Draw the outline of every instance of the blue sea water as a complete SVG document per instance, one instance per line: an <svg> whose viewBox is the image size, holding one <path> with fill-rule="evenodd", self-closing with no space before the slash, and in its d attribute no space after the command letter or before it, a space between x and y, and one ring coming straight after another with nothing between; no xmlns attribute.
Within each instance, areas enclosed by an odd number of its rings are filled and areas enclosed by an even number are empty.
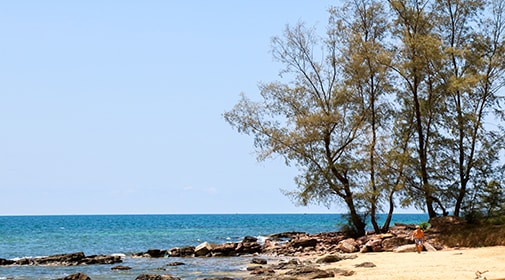
<svg viewBox="0 0 505 280"><path fill-rule="evenodd" d="M124 254L124 264L133 268L127 271L114 271L110 269L113 265L95 265L71 267L45 266L0 266L0 279L53 279L79 272L85 273L93 279L133 279L142 273L171 274L182 279L202 279L208 277L222 277L244 268L250 257L216 258L178 258L160 259L130 258L131 253L144 252L150 249L170 249L175 247L194 246L206 241L212 243L239 242L246 236L260 237L275 233L294 231L313 233L337 231L347 221L339 214L189 214L187 215L81 215L59 216L0 216L0 258L11 259L26 257L45 256L64 253L83 252L87 255L106 254ZM429 218L424 214L395 214L392 222L409 223L425 222ZM177 261L184 262L184 266L167 267L166 264Z"/></svg>

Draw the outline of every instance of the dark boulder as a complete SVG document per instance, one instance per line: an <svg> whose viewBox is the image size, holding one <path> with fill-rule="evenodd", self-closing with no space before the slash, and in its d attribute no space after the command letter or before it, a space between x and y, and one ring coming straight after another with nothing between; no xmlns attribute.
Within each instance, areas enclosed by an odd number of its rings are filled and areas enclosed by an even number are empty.
<svg viewBox="0 0 505 280"><path fill-rule="evenodd" d="M50 265L73 266L79 265L102 264L108 264L121 263L122 261L120 256L104 255L97 255L85 256L83 252L78 252L74 253L53 255L45 257L29 258L23 258L16 261L11 264L18 265Z"/></svg>
<svg viewBox="0 0 505 280"><path fill-rule="evenodd" d="M134 279L137 280L180 280L180 278L174 277L170 275L166 275L148 274L141 274Z"/></svg>
<svg viewBox="0 0 505 280"><path fill-rule="evenodd" d="M251 261L252 264L267 264L267 260L263 258L253 258Z"/></svg>
<svg viewBox="0 0 505 280"><path fill-rule="evenodd" d="M313 238L301 238L299 239L293 240L289 242L289 245L295 248L302 247L315 247L317 244L317 239Z"/></svg>
<svg viewBox="0 0 505 280"><path fill-rule="evenodd" d="M152 258L160 258L164 256L165 251L163 251L159 249L149 249L147 252L148 255Z"/></svg>
<svg viewBox="0 0 505 280"><path fill-rule="evenodd" d="M15 263L16 262L12 260L4 259L0 258L0 266L6 265L10 265Z"/></svg>
<svg viewBox="0 0 505 280"><path fill-rule="evenodd" d="M304 278L305 279L329 278L335 277L334 276L334 272L330 271L323 270L313 266L301 266L287 272L285 273L288 275L299 276Z"/></svg>
<svg viewBox="0 0 505 280"><path fill-rule="evenodd" d="M110 269L112 270L129 270L132 268L128 266L115 266Z"/></svg>
<svg viewBox="0 0 505 280"><path fill-rule="evenodd" d="M243 244L245 242L257 242L258 238L251 236L247 236L242 240Z"/></svg>
<svg viewBox="0 0 505 280"><path fill-rule="evenodd" d="M85 274L83 273L77 273L75 274L69 275L65 277L56 279L57 280L91 280L91 278Z"/></svg>

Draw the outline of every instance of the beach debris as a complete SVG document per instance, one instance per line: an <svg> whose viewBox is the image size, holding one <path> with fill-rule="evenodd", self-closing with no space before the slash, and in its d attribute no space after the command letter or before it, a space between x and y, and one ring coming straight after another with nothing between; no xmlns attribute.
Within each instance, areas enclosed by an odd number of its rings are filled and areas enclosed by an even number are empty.
<svg viewBox="0 0 505 280"><path fill-rule="evenodd" d="M424 242L423 244L425 249L427 250L425 251L432 252L436 252L437 250L433 245L427 242Z"/></svg>
<svg viewBox="0 0 505 280"><path fill-rule="evenodd" d="M475 273L476 277L474 279L482 280L486 280L488 279L484 276L483 275L483 274L488 272L488 270L482 272L480 271L476 271Z"/></svg>
<svg viewBox="0 0 505 280"><path fill-rule="evenodd" d="M398 253L411 252L415 252L416 250L415 244L408 244L406 245L400 246L394 249L393 252Z"/></svg>

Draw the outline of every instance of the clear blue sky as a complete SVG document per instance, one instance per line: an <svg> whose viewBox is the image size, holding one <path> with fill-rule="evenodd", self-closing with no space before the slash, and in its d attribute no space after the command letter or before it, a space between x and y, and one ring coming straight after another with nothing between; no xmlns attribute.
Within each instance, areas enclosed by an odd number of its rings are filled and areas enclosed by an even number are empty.
<svg viewBox="0 0 505 280"><path fill-rule="evenodd" d="M0 1L0 4L0 211L0 215L45 214L194 213L330 213L341 212L338 207L296 207L279 189L295 189L293 181L297 171L286 167L280 160L257 163L251 136L237 134L221 116L237 102L241 91L254 99L258 96L257 83L277 80L280 66L273 62L270 52L270 37L281 34L287 24L294 24L301 20L323 32L328 18L327 8L339 2L333 1L268 0L190 1L131 1L115 0L57 1Z"/></svg>

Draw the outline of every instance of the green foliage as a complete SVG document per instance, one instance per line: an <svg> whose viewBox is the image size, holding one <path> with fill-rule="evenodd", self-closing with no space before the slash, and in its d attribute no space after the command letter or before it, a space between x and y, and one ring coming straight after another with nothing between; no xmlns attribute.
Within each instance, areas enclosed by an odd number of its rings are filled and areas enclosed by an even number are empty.
<svg viewBox="0 0 505 280"><path fill-rule="evenodd" d="M339 232L343 234L345 236L351 238L357 238L363 235L363 233L358 229L353 221L353 216L349 214L342 215L344 216L342 217L346 220L346 224L340 225ZM365 221L367 217L367 215L363 213L359 214L359 215L362 220Z"/></svg>
<svg viewBox="0 0 505 280"><path fill-rule="evenodd" d="M492 180L488 182L484 182L480 187L473 190L471 199L468 200L464 209L464 216L468 223L475 224L505 224L505 189L503 186L503 181ZM495 174L501 174L497 170Z"/></svg>
<svg viewBox="0 0 505 280"><path fill-rule="evenodd" d="M431 226L429 222L423 222L419 224L420 228L424 231L428 230Z"/></svg>

